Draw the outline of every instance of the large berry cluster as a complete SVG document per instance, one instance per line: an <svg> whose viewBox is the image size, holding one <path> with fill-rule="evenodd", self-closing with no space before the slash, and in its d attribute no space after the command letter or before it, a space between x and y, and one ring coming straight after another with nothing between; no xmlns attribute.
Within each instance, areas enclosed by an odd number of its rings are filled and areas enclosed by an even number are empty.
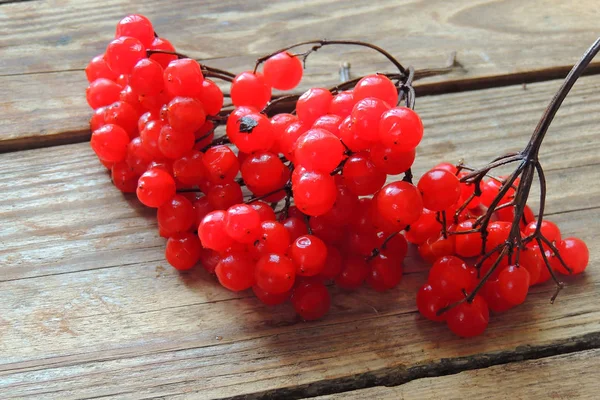
<svg viewBox="0 0 600 400"><path fill-rule="evenodd" d="M300 96L273 96L272 90L294 90L303 76L302 56L285 50L260 59L254 69L236 75L201 64L178 53L166 39L157 36L148 18L131 14L118 23L115 37L104 53L92 59L85 71L90 83L86 93L89 105L93 108L91 145L102 163L111 171L113 184L124 193L135 193L142 204L156 209L159 234L167 239L165 258L177 270L188 270L199 263L227 289L238 291L251 289L264 304L274 305L289 301L304 320L320 319L331 306L329 287L332 283L346 290L356 289L366 282L373 290L384 291L397 286L402 278L402 265L409 243L416 244L423 259L433 264L428 283L417 294L418 310L429 319L446 321L454 332L465 337L481 333L488 323L488 309L501 312L524 301L530 285L550 279L542 260L546 255L562 273L554 251L531 244L516 262L505 254L488 254L471 268L465 261L505 242L512 225L512 208L492 207L497 217L482 233L475 230L480 215L490 206L503 184L501 180L489 179L478 190L465 176L464 166L441 165L426 173L415 187L410 169L424 132L420 118L413 110L412 74L381 50L399 68L400 74L373 74L330 88L311 88ZM561 239L558 228L544 220L544 234L561 250L564 261L577 273L587 266L586 245L577 239ZM536 231L530 209L524 218L523 235ZM228 96L210 78L222 80L230 85ZM286 113L273 112L292 98ZM232 104L224 105L224 98L229 96ZM404 175L394 182L390 175Z"/></svg>

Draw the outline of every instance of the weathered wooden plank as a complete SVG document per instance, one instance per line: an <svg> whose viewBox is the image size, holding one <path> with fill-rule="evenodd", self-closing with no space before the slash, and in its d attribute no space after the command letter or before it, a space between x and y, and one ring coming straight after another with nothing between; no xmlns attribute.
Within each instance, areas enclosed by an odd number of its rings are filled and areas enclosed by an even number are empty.
<svg viewBox="0 0 600 400"><path fill-rule="evenodd" d="M316 397L320 400L333 400L337 399L352 400L372 399L385 400L399 399L410 400L434 399L461 400L466 398L487 399L597 399L600 385L594 372L600 367L600 350L596 349L569 354L469 371L449 376L419 379L400 386L392 387L379 387Z"/></svg>
<svg viewBox="0 0 600 400"><path fill-rule="evenodd" d="M415 313L414 291L425 280L425 272L415 258L408 259L407 274L399 288L382 296L366 289L350 294L335 290L332 311L323 322L300 323L289 308L266 309L247 293L235 294L225 291L200 271L179 276L162 260L163 242L156 234L153 212L145 211L131 199L116 192L86 143L0 155L0 220L0 392L6 397L61 398L99 397L138 398L162 396L213 398L241 395L296 397L381 384L396 384L432 373L463 369L600 345L599 264L600 245L593 222L600 217L600 188L590 183L596 179L594 105L589 93L572 99L576 102L562 111L544 146L549 183L548 210L566 235L576 234L588 241L592 258L590 269L583 277L572 278L554 306L547 304L553 289L550 285L536 288L524 305L494 319L486 335L469 341L455 338L442 326L424 321ZM465 155L478 164L503 151L520 147L537 120L536 97L548 98L541 89L558 83L533 84L526 92L529 102L518 96L507 103L508 88L430 97L422 100L427 131L416 165L417 174L443 159L454 159ZM579 88L586 90L598 78L588 77Z"/></svg>
<svg viewBox="0 0 600 400"><path fill-rule="evenodd" d="M84 99L85 77L81 71L90 58L103 50L111 36L116 21L128 12L144 12L155 22L157 31L169 38L183 51L206 60L213 65L238 72L251 66L257 56L293 42L316 38L359 38L382 46L408 64L423 68L443 66L451 51L457 51L462 66L449 75L430 79L431 83L421 87L422 92L459 90L476 85L497 85L557 77L566 72L595 37L597 13L593 0L582 1L568 7L560 4L547 7L543 0L529 2L509 1L462 1L458 2L428 1L399 2L391 0L373 3L320 0L298 3L291 0L280 2L187 2L177 7L155 0L131 6L119 0L92 3L80 0L6 4L0 10L0 86L15 95L0 102L0 108L7 121L0 126L0 152L83 140L87 139L87 110ZM351 48L322 49L311 58L304 86L330 85L337 80L337 67L341 61L352 61L354 75L390 68L381 56ZM14 123L32 115L37 118L29 125Z"/></svg>

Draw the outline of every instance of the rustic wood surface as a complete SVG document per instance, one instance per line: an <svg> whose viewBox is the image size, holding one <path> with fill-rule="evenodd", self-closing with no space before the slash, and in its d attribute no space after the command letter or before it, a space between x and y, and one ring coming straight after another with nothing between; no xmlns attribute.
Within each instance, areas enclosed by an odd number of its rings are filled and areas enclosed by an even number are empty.
<svg viewBox="0 0 600 400"><path fill-rule="evenodd" d="M420 68L443 67L452 51L456 51L460 65L449 74L429 79L417 88L420 93L435 93L518 83L559 77L565 73L597 35L597 23L600 13L595 0L562 3L545 0L522 1L518 0L403 1L391 0L368 2L353 0L341 2L327 0L297 1L195 1L167 2L155 0L134 3L115 0L92 2L81 0L10 1L0 7L0 85L10 96L0 99L3 122L0 126L0 152L83 141L89 138L88 113L84 98L85 77L82 71L91 57L104 51L119 18L130 12L142 12L152 19L158 32L168 38L183 52L202 59L211 65L239 72L251 67L257 57L281 47L305 40L325 38L359 39L373 42L385 48L404 62ZM390 70L383 57L353 47L343 48L326 48L310 58L305 85L330 85L336 82L337 68L341 61L350 61L354 74ZM591 70L600 70L600 62L595 62Z"/></svg>
<svg viewBox="0 0 600 400"><path fill-rule="evenodd" d="M372 399L383 400L412 400L431 399L462 400L466 398L474 398L480 400L495 399L517 400L538 399L557 399L561 400L578 399L597 399L600 388L600 384L594 371L600 368L600 351L596 349L581 352L516 363L463 372L451 376L419 379L400 386L392 387L379 387L317 397L318 400L368 400Z"/></svg>
<svg viewBox="0 0 600 400"><path fill-rule="evenodd" d="M67 399L72 398L222 398L234 396L296 398L378 385L397 385L414 379L514 361L600 347L600 273L597 269L600 247L596 232L600 209L600 188L592 182L597 179L597 124L600 76L583 77L562 109L543 149L549 184L548 213L567 235L577 235L588 241L592 258L587 274L567 279L568 286L553 306L548 303L553 289L551 283L534 289L525 305L495 317L484 336L467 341L452 336L444 326L424 321L415 311L414 291L425 280L425 270L416 257L408 258L404 282L395 290L382 296L365 288L351 294L335 291L332 310L324 321L302 324L288 307L266 309L248 293L229 293L200 271L176 274L163 259L164 242L156 233L155 214L115 190L86 143L0 154L0 216L3 224L0 232L0 391L2 397ZM468 156L468 161L478 165L501 152L522 147L559 81L419 98L418 108L426 124L426 136L416 161L417 174L439 161Z"/></svg>
<svg viewBox="0 0 600 400"><path fill-rule="evenodd" d="M152 19L158 32L171 40L181 51L206 60L208 64L238 72L251 66L256 57L287 44L313 38L357 38L381 45L407 64L427 68L444 66L450 53L456 50L458 63L451 73L430 78L419 84L417 106L427 128L414 168L417 176L437 162L463 159L478 166L503 152L521 149L567 70L595 38L600 11L594 0L576 2L499 0L338 2L330 0L141 2L65 0L0 0L0 86L4 89L0 104L0 195L0 398L57 399L101 398L111 399L300 398L323 395L327 398L425 399L502 398L596 399L600 341L600 240L596 234L600 217L599 153L600 75L581 78L560 111L541 150L548 181L547 216L559 224L564 235L576 235L587 241L591 254L590 267L583 276L566 278L567 286L553 306L548 303L554 289L551 283L534 288L525 304L494 318L484 336L468 340L456 338L443 326L422 319L416 311L414 294L426 278L426 268L412 252L406 260L404 282L390 293L377 294L366 288L350 294L334 290L332 310L323 321L302 323L288 306L265 308L249 292L229 293L201 270L178 274L164 260L164 240L157 235L155 213L117 191L85 141L89 134L83 67L108 43L118 19L128 12L143 12ZM390 69L381 58L354 48L323 49L310 58L304 87L335 83L339 62L351 61L353 74ZM534 207L539 192L535 187L531 196ZM589 71L600 71L600 60Z"/></svg>

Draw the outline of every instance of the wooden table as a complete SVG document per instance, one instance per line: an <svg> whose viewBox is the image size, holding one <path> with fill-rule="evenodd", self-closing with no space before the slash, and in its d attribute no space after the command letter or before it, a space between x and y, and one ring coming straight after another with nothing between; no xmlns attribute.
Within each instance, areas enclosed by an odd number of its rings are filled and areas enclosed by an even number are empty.
<svg viewBox="0 0 600 400"><path fill-rule="evenodd" d="M320 322L301 323L287 307L267 309L248 293L229 293L201 271L178 275L164 260L164 240L157 235L155 214L115 189L87 143L89 111L84 98L86 83L83 68L109 42L116 22L128 12L148 14L158 31L184 52L209 60L211 65L239 72L250 67L257 57L288 44L315 38L355 38L376 43L417 69L443 66L454 50L461 67L419 83L417 105L426 127L415 170L418 175L439 161L464 159L477 166L502 152L522 148L566 72L600 32L597 0L570 2L534 0L412 1L229 1L145 2L64 0L5 1L0 1L0 112L0 390L0 398L62 399L81 398L141 399L268 398L294 399L315 396L336 399L598 398L600 357L600 251L599 226L600 76L593 75L580 79L559 113L544 144L542 158L548 177L548 217L559 224L565 235L578 235L588 242L592 258L587 273L566 280L567 286L554 305L549 305L552 284L535 287L524 305L494 317L485 335L467 340L454 337L445 327L425 321L415 310L415 289L425 281L426 269L415 257L407 259L405 281L396 289L381 296L365 288L352 294L335 291L331 313ZM310 59L304 86L336 83L337 69L341 61L351 61L353 75L388 69L385 60L354 48L324 49ZM600 72L600 59L589 70Z"/></svg>

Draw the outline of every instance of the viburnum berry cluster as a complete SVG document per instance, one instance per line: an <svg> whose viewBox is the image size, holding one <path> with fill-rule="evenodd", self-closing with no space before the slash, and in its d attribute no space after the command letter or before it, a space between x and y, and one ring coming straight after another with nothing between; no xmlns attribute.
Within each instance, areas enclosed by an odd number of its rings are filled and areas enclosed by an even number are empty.
<svg viewBox="0 0 600 400"><path fill-rule="evenodd" d="M423 124L414 109L413 79L441 71L416 71L402 66L393 56L377 46L357 41L311 41L290 46L258 59L254 68L236 75L198 62L178 52L167 40L158 36L146 16L130 15L118 22L115 38L85 69L90 83L85 95L93 110L91 147L111 173L114 185L124 193L135 193L142 204L157 209L158 233L167 239L165 258L174 268L185 271L199 264L233 292L252 289L258 299L269 306L289 301L304 320L320 319L331 308L330 285L351 291L366 283L377 292L392 289L400 283L409 241L417 246L423 259L433 264L427 285L420 290L416 300L421 313L432 320L445 320L455 333L468 337L483 332L488 321L488 310L503 311L524 301L530 284L540 283L555 275L549 265L560 272L582 272L587 264L585 244L577 239L562 239L556 226L534 214L517 201L531 183L526 176L483 179L493 167L474 171L463 165L440 164L413 185L411 167L423 135ZM304 63L309 55L328 45L355 45L373 49L388 59L398 71L393 73L368 75L327 88L313 87L299 96L271 93L295 89L302 79ZM481 259L470 267L467 259L482 254ZM216 80L230 86L225 95ZM292 49L311 46L307 51L295 54ZM514 239L516 220L519 239Z"/></svg>

